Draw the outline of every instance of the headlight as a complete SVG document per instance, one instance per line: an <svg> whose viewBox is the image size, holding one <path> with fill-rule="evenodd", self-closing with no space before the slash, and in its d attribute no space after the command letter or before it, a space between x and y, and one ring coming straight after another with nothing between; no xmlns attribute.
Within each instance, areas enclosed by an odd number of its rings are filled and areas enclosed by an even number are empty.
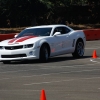
<svg viewBox="0 0 100 100"><path fill-rule="evenodd" d="M24 47L22 48L32 48L33 46L33 44L27 44L22 46Z"/></svg>
<svg viewBox="0 0 100 100"><path fill-rule="evenodd" d="M2 46L0 46L0 50L3 50L5 48Z"/></svg>

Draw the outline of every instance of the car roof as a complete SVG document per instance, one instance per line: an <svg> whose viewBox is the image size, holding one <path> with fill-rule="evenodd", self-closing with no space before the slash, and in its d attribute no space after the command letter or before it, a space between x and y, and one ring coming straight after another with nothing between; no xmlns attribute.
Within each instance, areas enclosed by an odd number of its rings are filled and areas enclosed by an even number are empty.
<svg viewBox="0 0 100 100"><path fill-rule="evenodd" d="M27 29L35 28L39 28L50 27L56 27L63 26L67 26L65 25L58 24L56 25L43 25L30 27L26 28Z"/></svg>

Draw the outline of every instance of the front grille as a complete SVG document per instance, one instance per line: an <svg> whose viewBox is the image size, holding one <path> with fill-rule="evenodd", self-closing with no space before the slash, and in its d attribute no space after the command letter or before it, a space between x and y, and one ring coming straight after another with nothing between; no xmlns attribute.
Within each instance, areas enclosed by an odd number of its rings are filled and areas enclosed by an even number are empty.
<svg viewBox="0 0 100 100"><path fill-rule="evenodd" d="M21 46L5 46L6 51L7 50L10 50L21 49L23 48L22 44Z"/></svg>
<svg viewBox="0 0 100 100"><path fill-rule="evenodd" d="M1 55L1 58L15 58L22 57L26 57L26 54L16 54L14 55Z"/></svg>

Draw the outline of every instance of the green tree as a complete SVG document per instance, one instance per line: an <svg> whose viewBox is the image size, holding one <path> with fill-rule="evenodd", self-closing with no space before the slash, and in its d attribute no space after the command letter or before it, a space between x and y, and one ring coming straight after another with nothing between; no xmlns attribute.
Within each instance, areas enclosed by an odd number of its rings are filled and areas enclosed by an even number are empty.
<svg viewBox="0 0 100 100"><path fill-rule="evenodd" d="M2 27L6 26L7 23L6 20L9 19L11 20L11 26L15 27L16 26L22 26L35 25L36 23L36 22L40 24L43 24L43 22L47 22L49 19L50 21L60 16L64 16L69 19L71 19L71 12L74 11L73 5L78 6L88 5L90 6L89 10L90 8L91 13L94 13L94 15L98 13L99 15L99 11L96 9L99 9L98 5L100 5L100 1L98 0L0 0L0 22L2 23L0 27ZM73 18L75 16L74 14ZM67 11L67 15L66 13Z"/></svg>

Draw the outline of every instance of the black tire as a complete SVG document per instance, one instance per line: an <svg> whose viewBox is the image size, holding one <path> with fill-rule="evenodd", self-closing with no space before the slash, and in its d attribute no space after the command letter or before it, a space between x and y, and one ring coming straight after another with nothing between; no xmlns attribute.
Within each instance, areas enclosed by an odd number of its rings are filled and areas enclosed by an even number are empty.
<svg viewBox="0 0 100 100"><path fill-rule="evenodd" d="M10 64L10 61L3 61L3 64Z"/></svg>
<svg viewBox="0 0 100 100"><path fill-rule="evenodd" d="M84 53L84 44L82 40L78 40L76 44L75 51L72 53L73 57L78 58L83 57Z"/></svg>
<svg viewBox="0 0 100 100"><path fill-rule="evenodd" d="M40 49L40 57L39 58L40 62L47 62L49 58L49 52L48 48L46 44L43 44L41 48Z"/></svg>

